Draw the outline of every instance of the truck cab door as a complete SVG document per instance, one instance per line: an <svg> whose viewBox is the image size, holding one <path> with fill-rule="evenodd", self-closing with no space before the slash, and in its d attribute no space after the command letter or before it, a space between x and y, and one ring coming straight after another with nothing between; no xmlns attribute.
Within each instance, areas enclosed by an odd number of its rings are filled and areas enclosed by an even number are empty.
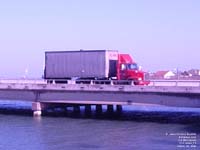
<svg viewBox="0 0 200 150"><path fill-rule="evenodd" d="M121 64L120 67L120 80L125 80L126 78L126 71L127 69L125 64Z"/></svg>

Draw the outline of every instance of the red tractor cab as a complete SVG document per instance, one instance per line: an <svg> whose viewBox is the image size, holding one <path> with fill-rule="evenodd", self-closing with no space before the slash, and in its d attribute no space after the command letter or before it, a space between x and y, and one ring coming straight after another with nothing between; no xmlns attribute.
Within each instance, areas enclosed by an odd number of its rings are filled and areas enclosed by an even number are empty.
<svg viewBox="0 0 200 150"><path fill-rule="evenodd" d="M135 85L148 85L149 83L147 80L146 82L144 78L145 74L144 76L145 73L139 69L139 68L136 62L135 63L129 54L119 54L118 57L119 57L118 59L118 63L117 68L118 74L117 79L120 80L129 80L133 81Z"/></svg>

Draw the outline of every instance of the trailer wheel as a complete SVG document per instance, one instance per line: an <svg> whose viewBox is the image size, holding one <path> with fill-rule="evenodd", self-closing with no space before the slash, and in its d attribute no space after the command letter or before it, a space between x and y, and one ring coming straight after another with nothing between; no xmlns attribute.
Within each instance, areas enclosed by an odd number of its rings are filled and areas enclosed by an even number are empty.
<svg viewBox="0 0 200 150"><path fill-rule="evenodd" d="M128 85L138 85L139 84L138 80L134 79L129 79L128 81Z"/></svg>
<svg viewBox="0 0 200 150"><path fill-rule="evenodd" d="M53 82L53 80L47 80L47 84L52 84Z"/></svg>

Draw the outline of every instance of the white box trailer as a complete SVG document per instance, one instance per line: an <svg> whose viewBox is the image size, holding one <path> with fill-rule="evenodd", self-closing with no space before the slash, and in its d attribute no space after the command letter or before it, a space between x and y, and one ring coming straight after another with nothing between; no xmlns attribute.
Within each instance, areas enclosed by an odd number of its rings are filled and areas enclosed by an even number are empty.
<svg viewBox="0 0 200 150"><path fill-rule="evenodd" d="M81 50L77 51L49 51L45 52L45 71L44 75L45 79L67 79L75 77L80 78L95 78L99 79L104 78L116 77L117 71L117 69L118 51L114 50Z"/></svg>

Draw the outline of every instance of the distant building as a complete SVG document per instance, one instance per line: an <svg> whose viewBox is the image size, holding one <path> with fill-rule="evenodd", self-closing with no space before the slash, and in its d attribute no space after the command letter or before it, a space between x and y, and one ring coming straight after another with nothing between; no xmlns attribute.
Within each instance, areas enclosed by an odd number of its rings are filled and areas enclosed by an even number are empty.
<svg viewBox="0 0 200 150"><path fill-rule="evenodd" d="M193 76L200 76L200 70L198 69L192 69L187 72Z"/></svg>
<svg viewBox="0 0 200 150"><path fill-rule="evenodd" d="M200 79L200 70L198 69L192 69L188 71L189 74L191 79Z"/></svg>
<svg viewBox="0 0 200 150"><path fill-rule="evenodd" d="M156 79L170 79L174 77L175 77L175 73L174 73L171 71L156 71L158 72L154 73L153 78Z"/></svg>
<svg viewBox="0 0 200 150"><path fill-rule="evenodd" d="M156 71L158 72L154 73L153 78L158 79L163 79L165 74L169 71Z"/></svg>
<svg viewBox="0 0 200 150"><path fill-rule="evenodd" d="M176 79L185 80L200 80L200 69L192 69L188 71L180 71L176 72L170 71L158 71L154 73L148 73L149 80L150 79L167 79L165 80L169 79L178 80Z"/></svg>
<svg viewBox="0 0 200 150"><path fill-rule="evenodd" d="M185 77L190 76L190 73L187 71L183 71L182 73L181 71L181 76Z"/></svg>
<svg viewBox="0 0 200 150"><path fill-rule="evenodd" d="M170 71L169 71L164 75L164 79L170 79L174 77L175 77L176 74L174 72Z"/></svg>

